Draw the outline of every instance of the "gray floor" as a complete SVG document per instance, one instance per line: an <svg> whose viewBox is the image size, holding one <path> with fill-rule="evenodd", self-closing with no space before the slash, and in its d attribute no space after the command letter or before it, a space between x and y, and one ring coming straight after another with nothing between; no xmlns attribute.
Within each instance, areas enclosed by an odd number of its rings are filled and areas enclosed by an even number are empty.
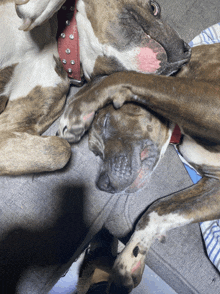
<svg viewBox="0 0 220 294"><path fill-rule="evenodd" d="M176 292L169 286L156 274L147 266L145 266L145 269L142 280L138 287L133 290L132 294L176 294ZM76 289L77 277L78 267L81 260L79 259L78 261L74 263L68 272L65 277L61 278L51 291L50 290L49 294L72 294L76 293Z"/></svg>

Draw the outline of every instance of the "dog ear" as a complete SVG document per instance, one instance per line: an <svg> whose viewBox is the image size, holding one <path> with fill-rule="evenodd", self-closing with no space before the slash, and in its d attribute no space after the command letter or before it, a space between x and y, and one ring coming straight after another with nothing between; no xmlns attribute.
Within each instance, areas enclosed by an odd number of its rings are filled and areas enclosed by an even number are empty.
<svg viewBox="0 0 220 294"><path fill-rule="evenodd" d="M101 136L99 134L95 127L95 124L93 124L91 129L89 133L89 137L88 142L89 148L95 155L100 157L103 161L104 157L104 143Z"/></svg>

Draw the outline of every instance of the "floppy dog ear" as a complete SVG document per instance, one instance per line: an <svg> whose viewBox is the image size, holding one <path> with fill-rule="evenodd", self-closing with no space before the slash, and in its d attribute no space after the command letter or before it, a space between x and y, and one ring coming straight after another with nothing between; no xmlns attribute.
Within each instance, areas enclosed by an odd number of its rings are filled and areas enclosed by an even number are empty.
<svg viewBox="0 0 220 294"><path fill-rule="evenodd" d="M96 156L100 156L103 161L104 158L104 147L105 149L104 143L101 136L98 133L94 127L92 125L92 127L89 133L89 137L88 142L89 148Z"/></svg>

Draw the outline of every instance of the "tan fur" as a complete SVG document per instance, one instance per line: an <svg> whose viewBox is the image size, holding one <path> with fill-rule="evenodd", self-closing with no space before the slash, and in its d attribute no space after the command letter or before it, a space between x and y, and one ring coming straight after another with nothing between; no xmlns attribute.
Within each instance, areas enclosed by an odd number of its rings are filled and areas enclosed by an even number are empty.
<svg viewBox="0 0 220 294"><path fill-rule="evenodd" d="M9 16L3 14L2 21L7 21L11 17L11 22L6 24L9 36L4 36L2 52L0 68L0 175L18 175L22 174L56 170L64 167L68 161L71 155L70 145L63 139L56 137L39 137L62 113L69 87L69 81L57 53L56 43L54 38L56 34L56 20L54 18L39 28L35 29L34 33L30 32L22 32L18 30L18 25L21 21L15 11L14 1L0 1L0 13L7 13L12 14ZM44 76L47 72L54 77L54 81L49 77ZM41 85L41 80L45 80L46 87ZM28 81L34 81L36 85L31 85ZM46 68L38 66L39 61ZM9 66L10 58L12 58L13 63ZM27 95L22 95L26 90L28 86ZM15 45L17 51L14 52Z"/></svg>
<svg viewBox="0 0 220 294"><path fill-rule="evenodd" d="M71 155L71 151L68 144L66 140L55 137L41 137L37 135L33 135L25 132L1 132L0 155L0 165L1 169L0 171L0 175L17 175L29 173L35 173L45 171L52 171L63 168L69 159Z"/></svg>
<svg viewBox="0 0 220 294"><path fill-rule="evenodd" d="M56 137L40 137L39 135L43 133L61 113L66 99L66 88L60 86L56 88L47 89L43 89L39 86L32 90L28 97L22 98L11 102L9 101L6 109L0 116L0 136L1 140L0 147L0 175L9 174L18 175L20 174L47 171L51 171L62 168L70 158L71 152L69 144L63 139Z"/></svg>

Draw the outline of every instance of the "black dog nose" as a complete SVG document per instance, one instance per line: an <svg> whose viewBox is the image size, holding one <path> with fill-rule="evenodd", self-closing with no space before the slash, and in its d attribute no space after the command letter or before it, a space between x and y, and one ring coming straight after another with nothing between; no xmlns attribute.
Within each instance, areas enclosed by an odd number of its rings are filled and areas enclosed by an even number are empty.
<svg viewBox="0 0 220 294"><path fill-rule="evenodd" d="M183 53L185 53L187 55L191 54L191 48L184 40L183 47Z"/></svg>
<svg viewBox="0 0 220 294"><path fill-rule="evenodd" d="M170 63L180 62L184 60L189 60L191 55L191 48L186 42L181 39L180 39L176 42L171 43L167 46L167 50L168 60Z"/></svg>
<svg viewBox="0 0 220 294"><path fill-rule="evenodd" d="M113 193L115 192L115 189L111 184L109 177L107 173L102 173L99 178L97 182L97 187L101 190L106 192Z"/></svg>

